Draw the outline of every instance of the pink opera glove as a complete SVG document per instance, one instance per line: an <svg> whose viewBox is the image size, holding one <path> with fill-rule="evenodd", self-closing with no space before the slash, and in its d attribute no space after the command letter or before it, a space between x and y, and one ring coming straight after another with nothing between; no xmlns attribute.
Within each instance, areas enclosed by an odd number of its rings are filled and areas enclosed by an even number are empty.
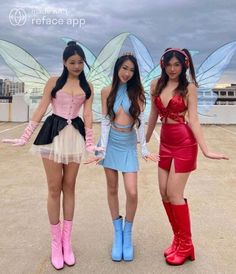
<svg viewBox="0 0 236 274"><path fill-rule="evenodd" d="M3 139L2 142L7 143L9 143L13 145L14 146L23 146L29 142L30 138L35 130L39 124L39 123L34 121L30 121L27 126L24 130L22 136L18 139Z"/></svg>
<svg viewBox="0 0 236 274"><path fill-rule="evenodd" d="M90 153L94 153L96 151L103 151L103 148L95 146L94 143L93 130L89 128L85 128L85 143L86 151L88 151Z"/></svg>

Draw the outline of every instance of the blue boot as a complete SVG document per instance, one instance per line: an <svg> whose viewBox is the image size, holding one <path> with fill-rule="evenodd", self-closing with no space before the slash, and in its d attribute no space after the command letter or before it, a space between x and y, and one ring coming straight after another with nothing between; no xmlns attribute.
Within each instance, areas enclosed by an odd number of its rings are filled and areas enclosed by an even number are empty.
<svg viewBox="0 0 236 274"><path fill-rule="evenodd" d="M133 259L133 252L132 235L132 227L133 223L126 220L125 221L125 222L123 234L123 257L124 261L132 261Z"/></svg>
<svg viewBox="0 0 236 274"><path fill-rule="evenodd" d="M120 215L119 219L113 220L114 231L114 235L112 249L112 260L115 261L121 261L122 257L122 245L123 241L122 236L122 232L123 220L121 216Z"/></svg>

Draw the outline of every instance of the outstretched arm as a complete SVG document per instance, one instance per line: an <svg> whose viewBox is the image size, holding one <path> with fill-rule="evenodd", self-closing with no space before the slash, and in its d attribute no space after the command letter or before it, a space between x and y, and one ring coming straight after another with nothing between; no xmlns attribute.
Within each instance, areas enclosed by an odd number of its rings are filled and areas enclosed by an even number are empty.
<svg viewBox="0 0 236 274"><path fill-rule="evenodd" d="M202 128L199 122L197 110L197 89L195 85L193 84L189 84L188 88L188 92L187 99L188 107L189 125L197 141L204 156L208 158L215 159L228 159L228 157L222 154L215 153L209 151L206 143L205 140Z"/></svg>
<svg viewBox="0 0 236 274"><path fill-rule="evenodd" d="M56 83L57 77L53 77L48 80L48 81L45 86L43 96L41 100L39 105L33 114L31 121L28 124L26 128L25 128L21 137L17 139L3 139L2 142L6 143L10 143L14 146L22 146L28 143L33 133L39 124L49 105L51 101L51 92Z"/></svg>

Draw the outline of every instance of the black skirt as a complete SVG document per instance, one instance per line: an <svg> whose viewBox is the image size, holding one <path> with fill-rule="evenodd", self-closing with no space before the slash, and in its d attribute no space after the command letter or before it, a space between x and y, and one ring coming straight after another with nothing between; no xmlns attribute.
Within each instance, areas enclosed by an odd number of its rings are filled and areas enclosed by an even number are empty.
<svg viewBox="0 0 236 274"><path fill-rule="evenodd" d="M68 120L64 118L54 114L50 115L52 116L47 117L47 118L44 123L36 138L34 142L34 145L42 145L51 144L55 136L59 135L59 132L71 122L74 128L78 130L85 140L85 130L84 123L80 117L77 117L71 120Z"/></svg>

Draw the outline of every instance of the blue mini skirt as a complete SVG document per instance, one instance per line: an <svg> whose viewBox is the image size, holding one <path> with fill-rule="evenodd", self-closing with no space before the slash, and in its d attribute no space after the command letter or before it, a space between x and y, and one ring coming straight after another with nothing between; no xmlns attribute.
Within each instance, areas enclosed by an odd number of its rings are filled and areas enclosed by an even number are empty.
<svg viewBox="0 0 236 274"><path fill-rule="evenodd" d="M105 157L101 164L104 168L108 168L123 172L138 172L139 168L137 149L137 137L135 129L130 131L126 132L119 131L111 127L109 135L108 140Z"/></svg>

